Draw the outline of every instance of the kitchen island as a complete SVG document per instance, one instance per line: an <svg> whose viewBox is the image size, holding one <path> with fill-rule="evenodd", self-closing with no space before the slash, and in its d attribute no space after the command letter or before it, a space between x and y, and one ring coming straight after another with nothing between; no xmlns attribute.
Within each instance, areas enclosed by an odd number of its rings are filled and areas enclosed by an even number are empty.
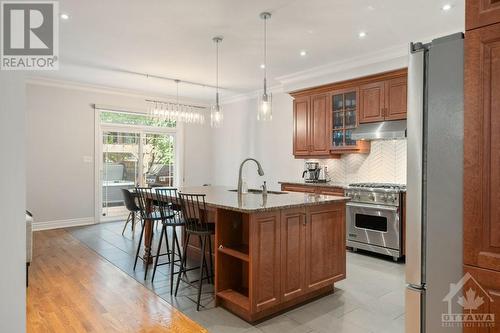
<svg viewBox="0 0 500 333"><path fill-rule="evenodd" d="M250 322L257 321L310 299L333 292L334 283L345 278L346 270L345 244L346 240L345 227L345 207L346 197L286 192L269 192L267 196L260 193L249 193L240 195L228 187L209 186L181 188L179 192L205 194L206 198L208 220L215 224L214 254L215 258L215 289L216 305L221 306ZM194 242L189 244L188 253L200 252L198 244Z"/></svg>

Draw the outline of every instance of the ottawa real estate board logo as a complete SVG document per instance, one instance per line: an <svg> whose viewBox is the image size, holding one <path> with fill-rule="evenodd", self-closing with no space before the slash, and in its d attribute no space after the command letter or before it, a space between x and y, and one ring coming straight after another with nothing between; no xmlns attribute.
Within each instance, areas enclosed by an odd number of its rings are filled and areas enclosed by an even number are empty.
<svg viewBox="0 0 500 333"><path fill-rule="evenodd" d="M490 328L495 327L495 314L488 311L491 305L494 301L489 294L468 271L459 282L450 284L450 288L449 292L442 301L447 303L447 312L442 314L442 327L463 327Z"/></svg>
<svg viewBox="0 0 500 333"><path fill-rule="evenodd" d="M58 70L59 37L58 30L59 25L58 16L58 2L54 1L42 1L38 2L20 1L0 1L1 13L1 43L0 66L1 70Z"/></svg>

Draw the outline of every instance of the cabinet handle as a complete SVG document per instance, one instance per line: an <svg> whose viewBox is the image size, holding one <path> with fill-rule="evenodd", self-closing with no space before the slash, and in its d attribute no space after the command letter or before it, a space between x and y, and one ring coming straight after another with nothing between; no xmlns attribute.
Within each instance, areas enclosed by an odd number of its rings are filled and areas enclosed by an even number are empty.
<svg viewBox="0 0 500 333"><path fill-rule="evenodd" d="M307 215L304 215L304 220L303 225L305 226L307 223Z"/></svg>

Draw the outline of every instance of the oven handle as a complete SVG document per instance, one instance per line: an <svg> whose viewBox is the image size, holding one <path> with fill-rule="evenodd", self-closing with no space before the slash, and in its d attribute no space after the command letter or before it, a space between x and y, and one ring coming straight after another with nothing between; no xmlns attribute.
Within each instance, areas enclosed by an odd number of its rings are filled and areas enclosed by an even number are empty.
<svg viewBox="0 0 500 333"><path fill-rule="evenodd" d="M398 211L398 207L394 206L377 205L373 204L367 204L359 203L350 202L346 203L346 206L356 207L365 208L370 208L374 209L390 211L394 212Z"/></svg>

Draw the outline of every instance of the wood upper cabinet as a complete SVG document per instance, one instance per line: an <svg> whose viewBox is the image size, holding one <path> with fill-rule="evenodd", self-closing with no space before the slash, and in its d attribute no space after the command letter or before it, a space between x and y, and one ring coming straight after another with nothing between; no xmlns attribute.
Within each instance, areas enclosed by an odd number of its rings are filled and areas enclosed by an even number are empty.
<svg viewBox="0 0 500 333"><path fill-rule="evenodd" d="M466 0L466 30L469 30L493 24L500 22L500 0Z"/></svg>
<svg viewBox="0 0 500 333"><path fill-rule="evenodd" d="M280 278L281 274L280 263L281 240L280 229L280 211L273 211L271 212L252 215L250 237L250 241L253 245L251 250L252 279L252 312L258 312L277 305L281 302L281 282Z"/></svg>
<svg viewBox="0 0 500 333"><path fill-rule="evenodd" d="M345 249L346 245L345 232L345 207L342 205L337 205L338 209L332 209L331 205L328 208L323 206L311 207L306 210L307 220L305 223L306 227L306 274L305 281L307 290L315 290L331 284L344 278L346 273L345 258Z"/></svg>
<svg viewBox="0 0 500 333"><path fill-rule="evenodd" d="M328 108L329 102L328 94L323 94L321 95L315 95L311 97L310 124L310 153L315 156L324 155L329 155L330 147L330 120Z"/></svg>
<svg viewBox="0 0 500 333"><path fill-rule="evenodd" d="M385 120L401 120L407 118L407 77L405 76L388 80L385 84L385 91L386 95L385 99L386 103Z"/></svg>
<svg viewBox="0 0 500 333"><path fill-rule="evenodd" d="M370 149L370 141L352 140L352 133L360 123L376 122L386 120L397 120L406 118L407 106L407 68L393 71L308 89L291 93L294 98L294 114L293 154L297 157L326 157L339 158L341 154L350 153L368 153Z"/></svg>
<svg viewBox="0 0 500 333"><path fill-rule="evenodd" d="M306 221L305 208L282 211L281 222L281 252L282 254L281 265L282 287L281 285L282 299L285 302L302 295L305 291L305 258L305 223Z"/></svg>
<svg viewBox="0 0 500 333"><path fill-rule="evenodd" d="M329 141L330 124L329 113L327 108L328 102L328 96L324 94L296 98L294 102L294 156L314 156L329 155L330 146Z"/></svg>
<svg viewBox="0 0 500 333"><path fill-rule="evenodd" d="M363 85L360 88L360 100L359 123L365 123L376 122L388 120L401 120L407 118L407 75L403 76Z"/></svg>
<svg viewBox="0 0 500 333"><path fill-rule="evenodd" d="M366 84L359 87L359 91L360 95L360 99L359 122L362 123L383 121L385 114L385 82L383 81Z"/></svg>
<svg viewBox="0 0 500 333"><path fill-rule="evenodd" d="M300 97L294 100L294 133L293 148L295 156L306 156L310 154L310 140L309 121L310 96Z"/></svg>
<svg viewBox="0 0 500 333"><path fill-rule="evenodd" d="M465 84L464 88L465 98L464 131L464 264L500 271L500 136L500 23L467 32L465 39ZM500 289L500 279L498 283Z"/></svg>

